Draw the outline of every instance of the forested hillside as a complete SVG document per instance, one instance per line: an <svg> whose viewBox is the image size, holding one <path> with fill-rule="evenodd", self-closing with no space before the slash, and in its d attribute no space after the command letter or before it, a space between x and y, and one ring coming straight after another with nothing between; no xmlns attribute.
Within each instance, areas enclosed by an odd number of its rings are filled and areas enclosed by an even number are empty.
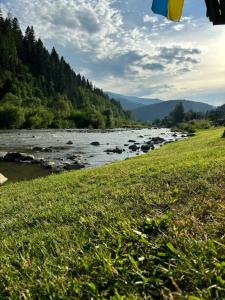
<svg viewBox="0 0 225 300"><path fill-rule="evenodd" d="M16 18L4 18L0 11L0 128L55 128L76 127L81 128L86 127L97 128L114 127L123 125L129 122L129 114L124 111L119 103L105 95L102 90L93 86L92 83L79 74L75 73L62 56L61 59L53 47L51 53L45 48L41 40L35 38L35 33L33 27L27 27L24 36Z"/></svg>

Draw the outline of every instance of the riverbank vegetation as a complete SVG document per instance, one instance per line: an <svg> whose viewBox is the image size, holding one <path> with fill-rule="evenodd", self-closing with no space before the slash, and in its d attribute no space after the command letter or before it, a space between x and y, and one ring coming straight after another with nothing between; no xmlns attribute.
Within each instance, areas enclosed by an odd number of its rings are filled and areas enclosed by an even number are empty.
<svg viewBox="0 0 225 300"><path fill-rule="evenodd" d="M96 87L85 77L75 73L62 56L60 58L54 47L50 53L44 46L40 39L36 39L33 27L28 27L24 36L19 26L17 19L9 17L3 18L0 10L0 117L0 128L66 128L70 127L85 128L105 128L118 127L123 125L132 124L129 112L124 112L119 102L109 98L103 91Z"/></svg>
<svg viewBox="0 0 225 300"><path fill-rule="evenodd" d="M0 299L6 299L187 299L191 300L204 299L225 299L225 245L224 241L225 215L225 139L221 138L224 129L218 128L197 132L196 137L166 145L145 155L97 168L71 172L27 182L6 185L0 188L1 205L0 210Z"/></svg>
<svg viewBox="0 0 225 300"><path fill-rule="evenodd" d="M193 133L200 129L208 129L212 126L220 126L225 125L225 105L223 105L214 110L210 111L206 113L190 111L185 112L182 102L179 102L175 107L170 113L170 114L161 120L157 118L153 123L154 126L172 128L178 130L183 130L188 132Z"/></svg>

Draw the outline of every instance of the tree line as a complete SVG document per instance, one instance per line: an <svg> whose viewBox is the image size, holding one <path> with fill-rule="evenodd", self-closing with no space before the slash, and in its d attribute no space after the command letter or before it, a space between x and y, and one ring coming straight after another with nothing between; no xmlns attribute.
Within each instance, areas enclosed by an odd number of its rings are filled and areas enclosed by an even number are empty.
<svg viewBox="0 0 225 300"><path fill-rule="evenodd" d="M0 10L0 117L0 128L67 128L71 127L84 128L108 128L122 126L131 122L130 113L123 111L120 103L104 94L102 90L96 87L87 79L79 74L76 74L62 56L60 58L54 47L50 53L45 47L40 39L36 39L33 26L27 28L24 35L22 32L17 19L9 16L4 18Z"/></svg>
<svg viewBox="0 0 225 300"><path fill-rule="evenodd" d="M221 126L225 125L225 104L216 108L215 110L212 110L205 113L192 111L192 110L185 112L185 110L182 102L179 102L175 107L170 113L170 114L161 120L159 119L154 120L153 123L154 126L172 128L177 128L191 132L195 132L196 129L208 129L212 125L217 126Z"/></svg>

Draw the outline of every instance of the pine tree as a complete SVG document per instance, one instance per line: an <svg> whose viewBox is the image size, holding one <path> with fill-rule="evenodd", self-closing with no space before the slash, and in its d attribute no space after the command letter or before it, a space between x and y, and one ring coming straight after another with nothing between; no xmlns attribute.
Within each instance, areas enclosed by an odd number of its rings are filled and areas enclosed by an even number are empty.
<svg viewBox="0 0 225 300"><path fill-rule="evenodd" d="M36 40L33 26L28 26L23 37L23 35L17 19L10 16L4 18L0 10L0 106L1 116L5 115L3 123L0 122L0 127L4 128L17 127L29 127L33 128L43 126L58 126L56 127L79 124L82 127L87 126L98 127L111 126L116 123L120 124L118 120L127 121L127 115L117 101L111 101L108 97L104 95L102 90L94 87L90 81L83 76L75 73L63 57L60 58L54 47L50 54L40 39ZM12 118L14 111L16 117Z"/></svg>
<svg viewBox="0 0 225 300"><path fill-rule="evenodd" d="M179 124L180 123L184 121L185 115L184 107L182 102L180 101L175 107L173 111L170 114L170 116L172 120L173 125Z"/></svg>

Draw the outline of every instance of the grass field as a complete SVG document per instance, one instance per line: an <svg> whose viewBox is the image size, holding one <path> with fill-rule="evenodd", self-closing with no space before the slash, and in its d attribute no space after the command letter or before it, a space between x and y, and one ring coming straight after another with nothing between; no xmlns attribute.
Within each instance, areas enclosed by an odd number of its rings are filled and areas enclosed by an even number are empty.
<svg viewBox="0 0 225 300"><path fill-rule="evenodd" d="M89 169L56 175L32 181L5 185L0 188L0 299L153 299L225 299L225 139L221 138L223 128L202 131L190 139L169 144L146 155L94 169Z"/></svg>

